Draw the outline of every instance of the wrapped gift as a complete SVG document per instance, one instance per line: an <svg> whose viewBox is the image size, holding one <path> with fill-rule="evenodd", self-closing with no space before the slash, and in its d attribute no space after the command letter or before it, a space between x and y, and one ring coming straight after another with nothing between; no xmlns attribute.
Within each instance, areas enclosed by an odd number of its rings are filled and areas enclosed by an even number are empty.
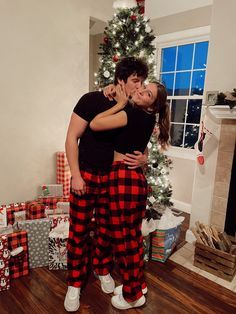
<svg viewBox="0 0 236 314"><path fill-rule="evenodd" d="M17 222L24 220L26 220L26 210L21 210L23 211L14 212L14 221Z"/></svg>
<svg viewBox="0 0 236 314"><path fill-rule="evenodd" d="M67 269L67 243L69 232L69 220L67 219L61 219L63 220L58 220L58 224L52 230L49 235L49 268L50 270L55 269Z"/></svg>
<svg viewBox="0 0 236 314"><path fill-rule="evenodd" d="M10 225L9 223L9 225L5 227L1 227L0 230L0 237L2 235L6 235L14 232L13 225Z"/></svg>
<svg viewBox="0 0 236 314"><path fill-rule="evenodd" d="M57 207L58 211L61 210L61 214L62 213L66 214L67 212L69 215L70 203L68 201L66 202L59 202L57 203Z"/></svg>
<svg viewBox="0 0 236 314"><path fill-rule="evenodd" d="M9 263L10 253L8 249L8 247L7 236L3 235L5 236L0 236L0 291L8 290L10 287L9 266Z"/></svg>
<svg viewBox="0 0 236 314"><path fill-rule="evenodd" d="M29 271L28 252L28 243L27 232L25 231L20 231L7 235L8 241L8 249L10 250L11 254L10 260L9 263L10 274L10 278L17 278L26 275L28 275Z"/></svg>
<svg viewBox="0 0 236 314"><path fill-rule="evenodd" d="M63 185L61 184L45 184L40 187L41 191L41 195L45 197L50 196L58 197L62 197L63 195Z"/></svg>
<svg viewBox="0 0 236 314"><path fill-rule="evenodd" d="M169 229L163 230L159 229L155 230L152 234L152 252L151 257L152 255L152 260L156 260L164 263L171 254L177 243L178 237L179 239L181 229L181 225L177 226Z"/></svg>
<svg viewBox="0 0 236 314"><path fill-rule="evenodd" d="M70 219L68 215L67 214L64 214L60 215L50 215L47 217L51 220L50 221L51 230L56 228L58 225L63 224L64 224L70 221Z"/></svg>
<svg viewBox="0 0 236 314"><path fill-rule="evenodd" d="M63 186L63 192L64 196L69 196L70 192L70 186L71 174L68 162L66 156L65 152L57 152L56 155L56 174L57 184L62 184Z"/></svg>
<svg viewBox="0 0 236 314"><path fill-rule="evenodd" d="M45 207L46 207L42 202L38 201L31 201L26 203L26 219L32 220L35 219L39 219L44 218L46 217L45 212Z"/></svg>
<svg viewBox="0 0 236 314"><path fill-rule="evenodd" d="M26 208L26 203L13 203L7 206L7 223L13 225L15 220L15 216L14 213L17 212L24 211Z"/></svg>
<svg viewBox="0 0 236 314"><path fill-rule="evenodd" d="M0 206L0 228L6 227L7 225L7 211L6 206L2 205L4 206Z"/></svg>
<svg viewBox="0 0 236 314"><path fill-rule="evenodd" d="M56 209L57 207L57 203L60 202L68 202L69 198L65 196L63 197L45 197L39 196L37 200L38 200L38 202L42 203L50 209Z"/></svg>
<svg viewBox="0 0 236 314"><path fill-rule="evenodd" d="M29 267L32 268L47 266L48 264L48 238L50 230L50 223L49 219L45 218L44 219L28 220L19 222L18 227L23 230L26 230L28 234L29 259Z"/></svg>

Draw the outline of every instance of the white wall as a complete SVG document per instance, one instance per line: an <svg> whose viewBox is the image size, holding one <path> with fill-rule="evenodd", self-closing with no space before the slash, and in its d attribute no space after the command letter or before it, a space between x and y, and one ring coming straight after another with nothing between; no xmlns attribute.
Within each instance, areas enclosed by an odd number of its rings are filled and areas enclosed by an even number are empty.
<svg viewBox="0 0 236 314"><path fill-rule="evenodd" d="M166 16L173 15L178 13L196 9L197 8L207 6L212 4L214 0L169 0L171 1L163 0L146 0L145 3L145 14L152 19L158 18Z"/></svg>
<svg viewBox="0 0 236 314"><path fill-rule="evenodd" d="M89 84L89 16L91 15L104 20L112 16L112 1L103 0L98 2L77 0L27 0L15 1L1 0L0 7L0 70L0 161L0 204L27 200L35 197L39 184L55 182L55 151L63 150L67 127L72 110L79 97L88 90Z"/></svg>
<svg viewBox="0 0 236 314"><path fill-rule="evenodd" d="M209 57L206 81L206 91L209 90L229 91L235 88L235 83L236 65L235 60L236 42L235 38L236 22L235 16L236 6L236 2L232 0L223 1L219 0L214 0L212 13L211 28L211 39L209 49ZM207 144L207 156L204 168L196 167L193 190L192 207L192 213L190 223L192 226L198 220L207 224L210 222L210 217L212 205L214 183L218 151L218 144L220 133L220 121L213 119L207 110L206 115L205 122L207 126L213 133Z"/></svg>
<svg viewBox="0 0 236 314"><path fill-rule="evenodd" d="M206 6L194 10L186 11L172 15L154 19L151 23L154 33L157 37L157 45L163 45L165 41L171 40L176 41L184 36L185 39L202 36L205 31L205 27L210 25L211 21L211 14L212 6ZM172 199L176 208L189 212L191 211L191 206L193 189L193 185L195 169L197 165L195 153L193 150L184 153L179 150L171 150L167 153L173 162L173 168L170 172L169 178L173 188L173 192Z"/></svg>

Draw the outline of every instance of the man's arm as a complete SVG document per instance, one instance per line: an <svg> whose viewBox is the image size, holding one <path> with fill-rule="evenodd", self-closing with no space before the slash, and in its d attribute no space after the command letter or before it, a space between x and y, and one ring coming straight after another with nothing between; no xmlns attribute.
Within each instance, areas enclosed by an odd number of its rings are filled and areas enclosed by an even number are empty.
<svg viewBox="0 0 236 314"><path fill-rule="evenodd" d="M148 148L146 148L144 152L144 155L143 153L138 151L134 151L134 154L125 153L126 157L124 159L124 163L127 164L129 169L134 169L139 167L143 167L147 162L148 158Z"/></svg>
<svg viewBox="0 0 236 314"><path fill-rule="evenodd" d="M72 113L72 114L68 129L67 134L65 146L67 159L70 167L72 177L72 181L71 186L73 192L79 195L84 194L86 191L86 186L80 172L78 157L79 157L78 146L78 139L81 137L85 130L88 124L88 122L74 113Z"/></svg>

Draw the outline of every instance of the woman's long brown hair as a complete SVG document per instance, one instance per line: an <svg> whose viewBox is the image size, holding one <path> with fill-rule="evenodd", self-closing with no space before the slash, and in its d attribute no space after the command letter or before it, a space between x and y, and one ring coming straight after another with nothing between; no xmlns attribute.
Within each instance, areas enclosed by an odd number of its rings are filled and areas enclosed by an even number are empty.
<svg viewBox="0 0 236 314"><path fill-rule="evenodd" d="M169 104L167 101L167 92L165 86L159 82L154 82L157 86L157 97L153 105L154 113L155 111L158 115L159 113L159 118L157 122L159 129L158 141L159 141L161 146L164 150L168 148L169 143L170 133L170 111Z"/></svg>

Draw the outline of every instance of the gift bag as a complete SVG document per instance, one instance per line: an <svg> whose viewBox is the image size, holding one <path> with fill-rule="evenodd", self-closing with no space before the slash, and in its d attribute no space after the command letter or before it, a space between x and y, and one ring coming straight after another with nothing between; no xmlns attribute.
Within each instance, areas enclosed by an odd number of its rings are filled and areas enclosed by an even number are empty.
<svg viewBox="0 0 236 314"><path fill-rule="evenodd" d="M69 232L69 221L70 220L65 217L64 219L57 221L57 223L50 233L49 236L49 268L50 270L61 269L67 269L67 243Z"/></svg>
<svg viewBox="0 0 236 314"><path fill-rule="evenodd" d="M23 276L28 275L29 271L28 252L28 243L27 232L25 231L18 231L7 235L8 241L8 249L10 250L11 254L10 260L9 263L10 274L10 278L17 278Z"/></svg>
<svg viewBox="0 0 236 314"><path fill-rule="evenodd" d="M47 266L48 264L48 238L50 230L50 223L49 219L46 218L44 219L28 220L19 222L18 227L27 231L28 235L29 258L29 267L32 268Z"/></svg>
<svg viewBox="0 0 236 314"><path fill-rule="evenodd" d="M0 291L8 290L10 287L9 268L9 263L10 253L8 249L8 245L7 238L4 234L4 236L0 236Z"/></svg>
<svg viewBox="0 0 236 314"><path fill-rule="evenodd" d="M63 186L63 195L65 196L69 196L70 192L70 184L71 174L68 162L66 156L65 152L57 152L56 155L56 176L57 184L62 184Z"/></svg>
<svg viewBox="0 0 236 314"><path fill-rule="evenodd" d="M177 243L178 239L180 235L181 227L181 225L178 225L178 226L165 230L158 229L152 233L152 253L151 255L153 260L159 261L164 263L171 254Z"/></svg>

